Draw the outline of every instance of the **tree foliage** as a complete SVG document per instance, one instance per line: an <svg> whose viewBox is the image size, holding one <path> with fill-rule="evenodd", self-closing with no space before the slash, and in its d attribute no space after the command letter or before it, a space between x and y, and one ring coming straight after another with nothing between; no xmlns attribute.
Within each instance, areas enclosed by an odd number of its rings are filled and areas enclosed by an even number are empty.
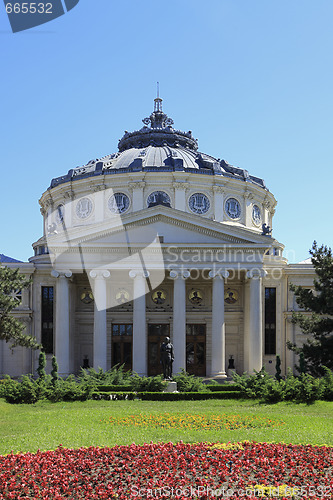
<svg viewBox="0 0 333 500"><path fill-rule="evenodd" d="M297 303L305 312L293 312L292 322L299 325L304 334L312 335L300 348L291 342L287 342L288 348L299 354L303 353L304 359L304 367L300 366L296 368L301 372L305 370L315 375L324 375L324 366L333 369L333 258L331 249L323 245L319 247L315 241L310 251L312 263L316 273L316 277L314 281L314 289L308 289L293 285L290 285L290 289L295 293Z"/></svg>
<svg viewBox="0 0 333 500"><path fill-rule="evenodd" d="M24 334L25 325L16 318L11 312L19 305L20 300L16 295L31 284L31 280L20 274L18 269L11 269L0 264L0 339L7 342L12 341L12 347L21 346L36 349L41 347L34 337Z"/></svg>

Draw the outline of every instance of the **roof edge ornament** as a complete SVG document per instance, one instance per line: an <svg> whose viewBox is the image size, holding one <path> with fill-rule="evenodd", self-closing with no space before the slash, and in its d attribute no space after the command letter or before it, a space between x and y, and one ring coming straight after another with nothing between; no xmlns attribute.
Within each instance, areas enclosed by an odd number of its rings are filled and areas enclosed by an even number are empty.
<svg viewBox="0 0 333 500"><path fill-rule="evenodd" d="M163 100L159 97L159 87L158 89L157 96L154 100L154 110L149 117L143 119L142 121L145 126L139 130L132 132L125 131L124 135L120 140L118 144L119 151L121 152L127 149L136 148L143 148L150 145L157 146L184 147L192 150L197 151L198 147L197 140L193 138L191 131L185 132L173 129L174 121L165 114L162 109L162 104Z"/></svg>

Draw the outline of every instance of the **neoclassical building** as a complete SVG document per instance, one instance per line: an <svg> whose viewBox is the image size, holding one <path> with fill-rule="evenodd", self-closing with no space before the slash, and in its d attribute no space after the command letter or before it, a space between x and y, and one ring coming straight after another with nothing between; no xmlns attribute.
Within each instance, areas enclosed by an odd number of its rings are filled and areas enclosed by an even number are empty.
<svg viewBox="0 0 333 500"><path fill-rule="evenodd" d="M172 120L162 111L162 98L154 100L154 110L140 130L125 133L119 142L118 152L87 163L53 180L40 199L41 212L44 220L44 234L33 244L34 254L27 263L2 262L10 267L19 267L21 272L33 280L31 287L22 292L21 303L14 313L26 324L26 332L36 337L43 345L49 359L55 353L61 374L78 373L81 366L108 369L119 363L143 376L161 373L160 346L166 336L170 337L175 350L174 373L183 369L196 375L224 379L231 368L240 373L260 370L263 365L274 375L276 354L281 356L283 374L295 364L294 354L286 349L286 340L303 343L302 333L289 321L296 306L293 295L289 290L290 282L311 288L315 273L309 261L289 265L283 254L284 246L272 236L276 200L261 179L224 161L198 151L198 144L192 133L174 129ZM0 342L0 374L18 375L35 372L39 353L18 347L12 351L5 342Z"/></svg>

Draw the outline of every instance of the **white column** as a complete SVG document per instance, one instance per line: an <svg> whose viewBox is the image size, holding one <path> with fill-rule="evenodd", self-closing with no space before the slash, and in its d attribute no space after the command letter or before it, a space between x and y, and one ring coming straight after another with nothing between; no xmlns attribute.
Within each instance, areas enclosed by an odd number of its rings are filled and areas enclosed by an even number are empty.
<svg viewBox="0 0 333 500"><path fill-rule="evenodd" d="M105 220L104 213L104 209L105 185L99 185L95 187L94 194L94 203L95 223L103 222Z"/></svg>
<svg viewBox="0 0 333 500"><path fill-rule="evenodd" d="M143 181L139 181L137 182L130 182L128 185L131 190L132 188L132 208L133 212L141 210L148 207L144 206L143 190L144 192L145 182Z"/></svg>
<svg viewBox="0 0 333 500"><path fill-rule="evenodd" d="M59 368L58 372L60 376L68 376L70 373L70 341L69 343L70 327L69 288L69 279L72 275L71 271L61 272L55 270L50 273L57 279L56 286L55 323L55 354Z"/></svg>
<svg viewBox="0 0 333 500"><path fill-rule="evenodd" d="M224 300L224 281L229 275L228 271L216 273L210 270L209 275L213 280L212 309L212 353L211 376L215 378L226 378L225 363L225 323Z"/></svg>
<svg viewBox="0 0 333 500"><path fill-rule="evenodd" d="M295 326L292 322L292 317L288 315L285 319L286 339L286 341L291 341L289 342L295 343ZM288 370L290 367L293 373L296 370L294 369L295 363L295 355L294 351L292 351L285 346L285 357L286 355L285 364L285 374L287 374Z"/></svg>
<svg viewBox="0 0 333 500"><path fill-rule="evenodd" d="M247 227L251 227L252 223L252 205L254 197L252 193L247 191L244 196L245 200L245 218L244 222Z"/></svg>
<svg viewBox="0 0 333 500"><path fill-rule="evenodd" d="M222 222L224 217L223 214L224 214L224 210L223 206L224 202L224 187L220 185L215 185L213 186L214 198L214 220L218 222Z"/></svg>
<svg viewBox="0 0 333 500"><path fill-rule="evenodd" d="M137 373L141 376L147 376L147 345L146 322L146 300L145 296L146 292L146 279L150 273L133 270L131 270L128 275L134 279L133 290L133 371Z"/></svg>
<svg viewBox="0 0 333 500"><path fill-rule="evenodd" d="M243 371L249 373L250 373L249 364L249 349L250 327L250 284L248 279L244 284L244 334L243 332L244 337L243 341L244 361Z"/></svg>
<svg viewBox="0 0 333 500"><path fill-rule="evenodd" d="M93 349L93 367L97 370L101 367L105 372L107 369L107 315L106 317L107 309L107 293L106 278L110 278L110 272L107 270L92 270L89 274L94 281L93 293L94 295L94 326Z"/></svg>
<svg viewBox="0 0 333 500"><path fill-rule="evenodd" d="M186 195L186 190L188 187L188 183L180 181L173 182L173 186L175 191L175 205L174 205L177 210L185 211L186 209L186 198L185 193Z"/></svg>
<svg viewBox="0 0 333 500"><path fill-rule="evenodd" d="M180 373L182 368L186 371L186 280L190 275L189 271L180 272L176 271L171 271L170 276L174 281L173 306L173 338L174 354L173 373Z"/></svg>
<svg viewBox="0 0 333 500"><path fill-rule="evenodd" d="M249 363L248 370L250 374L255 370L260 371L263 365L263 327L262 288L262 278L265 274L265 271L261 269L253 269L248 271L246 277L250 279L249 315L249 319L248 360Z"/></svg>

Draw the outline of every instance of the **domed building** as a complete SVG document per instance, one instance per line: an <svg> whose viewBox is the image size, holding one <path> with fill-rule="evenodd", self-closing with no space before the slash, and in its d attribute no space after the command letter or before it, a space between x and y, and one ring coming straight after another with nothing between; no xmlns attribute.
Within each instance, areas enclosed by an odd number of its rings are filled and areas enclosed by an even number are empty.
<svg viewBox="0 0 333 500"><path fill-rule="evenodd" d="M44 221L44 234L33 246L35 255L26 263L7 263L33 279L31 289L23 291L21 304L14 313L27 324L27 332L37 337L49 357L56 354L60 374L78 373L81 367L108 368L120 364L142 375L161 374L160 346L165 337L170 337L174 347L173 373L184 369L190 373L208 378L225 379L233 369L240 373L260 370L263 365L274 375L276 354L281 356L283 374L295 363L294 354L286 349L286 340L302 342L301 332L290 322L291 312L295 307L294 298L288 290L290 282L310 287L313 283L314 271L309 263L289 264L283 256L283 245L272 236L276 200L262 179L198 150L198 143L191 133L175 129L173 121L162 111L162 99L156 97L153 110L140 130L125 133L119 142L117 152L70 170L66 175L54 179L39 201ZM0 372L15 375L36 372L38 353L19 348L12 352L2 342L0 354Z"/></svg>

